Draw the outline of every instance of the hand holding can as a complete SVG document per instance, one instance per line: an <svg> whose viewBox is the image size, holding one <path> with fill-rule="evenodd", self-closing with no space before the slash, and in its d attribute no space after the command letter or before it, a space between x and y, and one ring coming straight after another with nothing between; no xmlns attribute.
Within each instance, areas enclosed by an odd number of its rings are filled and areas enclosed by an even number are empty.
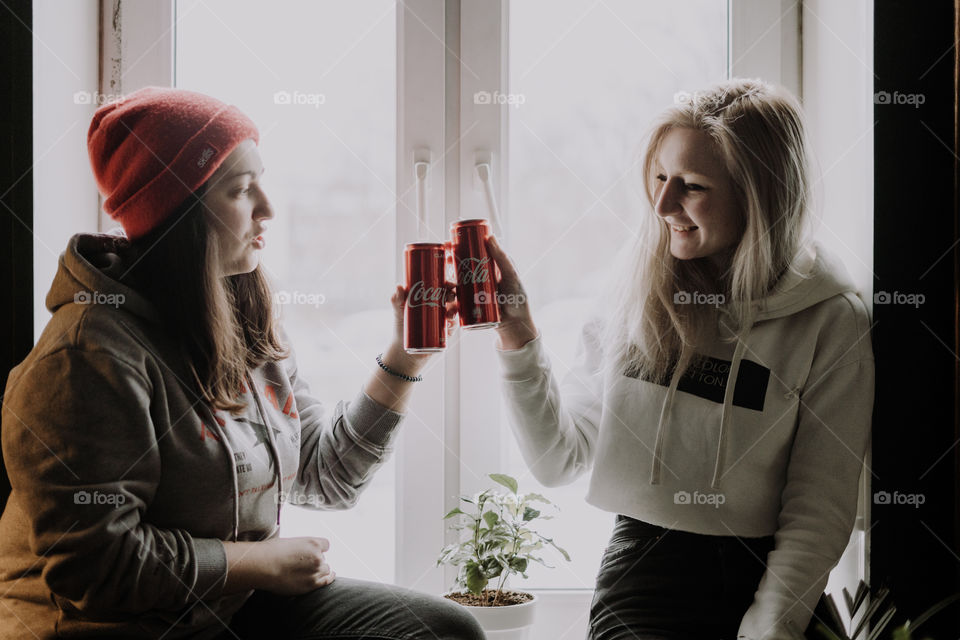
<svg viewBox="0 0 960 640"><path fill-rule="evenodd" d="M501 320L497 328L501 348L505 350L518 349L538 335L538 331L534 325L528 299L514 264L500 246L496 237L491 235L486 242L487 250L501 275L497 280L498 298Z"/></svg>

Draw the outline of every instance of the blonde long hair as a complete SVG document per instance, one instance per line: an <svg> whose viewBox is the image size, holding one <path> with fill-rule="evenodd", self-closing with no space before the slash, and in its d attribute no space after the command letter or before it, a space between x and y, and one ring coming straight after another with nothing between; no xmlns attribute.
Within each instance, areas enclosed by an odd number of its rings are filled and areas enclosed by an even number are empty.
<svg viewBox="0 0 960 640"><path fill-rule="evenodd" d="M682 371L705 355L692 350L712 337L719 321L718 307L706 304L675 304L674 297L678 292L722 293L726 302L720 307L729 315L739 333L751 321L753 304L769 293L807 237L808 207L810 201L809 160L801 110L795 98L783 89L758 80L733 79L695 93L662 113L651 128L642 163L645 203L642 227L635 242L629 243L621 257L621 268L604 298L610 303L603 344L608 348L607 361L619 372L655 381L668 381L675 367ZM706 132L715 144L733 184L742 230L741 240L731 253L728 269L719 274L706 257L680 261L670 254L670 231L654 210L657 153L666 133L679 126Z"/></svg>

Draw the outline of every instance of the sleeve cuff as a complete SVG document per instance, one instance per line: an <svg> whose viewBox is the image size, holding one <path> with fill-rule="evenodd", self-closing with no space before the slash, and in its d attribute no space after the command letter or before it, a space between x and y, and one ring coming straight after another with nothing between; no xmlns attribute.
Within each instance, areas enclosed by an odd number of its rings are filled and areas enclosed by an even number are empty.
<svg viewBox="0 0 960 640"><path fill-rule="evenodd" d="M347 419L354 432L368 442L382 448L387 446L391 436L404 415L385 407L368 396L362 388L347 409Z"/></svg>
<svg viewBox="0 0 960 640"><path fill-rule="evenodd" d="M208 600L221 596L226 580L227 564L223 543L217 538L193 538L194 550L197 560L197 577L194 587L194 595L201 600Z"/></svg>
<svg viewBox="0 0 960 640"><path fill-rule="evenodd" d="M523 382L540 376L543 370L549 369L550 364L544 352L542 342L542 334L538 331L537 336L518 349L512 350L505 350L495 347L503 378L511 382Z"/></svg>

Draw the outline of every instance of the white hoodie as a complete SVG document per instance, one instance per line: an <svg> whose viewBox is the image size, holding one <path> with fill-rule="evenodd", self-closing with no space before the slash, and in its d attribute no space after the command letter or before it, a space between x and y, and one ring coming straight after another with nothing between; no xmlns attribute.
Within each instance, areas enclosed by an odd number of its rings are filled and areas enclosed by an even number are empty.
<svg viewBox="0 0 960 640"><path fill-rule="evenodd" d="M868 313L843 265L817 242L799 253L772 294L754 306L754 319L734 343L715 342L704 354L713 359L696 371L673 375L669 387L610 371L603 366L602 319L591 320L583 329L575 365L561 383L555 380L541 335L517 350L498 350L508 413L524 459L540 482L549 486L568 484L592 466L587 502L603 509L665 527L703 534L752 537L775 535L775 544L753 602L741 622L738 636L759 640L789 639L788 621L802 632L850 537L857 511L859 478L870 434L874 393L874 368ZM720 331L729 336L733 320L722 314Z"/></svg>

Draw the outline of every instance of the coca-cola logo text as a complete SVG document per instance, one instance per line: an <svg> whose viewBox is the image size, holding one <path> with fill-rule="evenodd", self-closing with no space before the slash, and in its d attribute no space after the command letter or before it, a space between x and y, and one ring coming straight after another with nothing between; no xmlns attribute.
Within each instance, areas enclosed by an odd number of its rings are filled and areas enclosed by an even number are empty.
<svg viewBox="0 0 960 640"><path fill-rule="evenodd" d="M424 281L420 280L413 284L410 291L408 305L413 308L423 306L439 307L443 303L445 296L445 291L443 287L426 287Z"/></svg>
<svg viewBox="0 0 960 640"><path fill-rule="evenodd" d="M489 258L485 257L481 259L474 257L466 257L459 262L459 276L460 284L483 283L489 281Z"/></svg>

